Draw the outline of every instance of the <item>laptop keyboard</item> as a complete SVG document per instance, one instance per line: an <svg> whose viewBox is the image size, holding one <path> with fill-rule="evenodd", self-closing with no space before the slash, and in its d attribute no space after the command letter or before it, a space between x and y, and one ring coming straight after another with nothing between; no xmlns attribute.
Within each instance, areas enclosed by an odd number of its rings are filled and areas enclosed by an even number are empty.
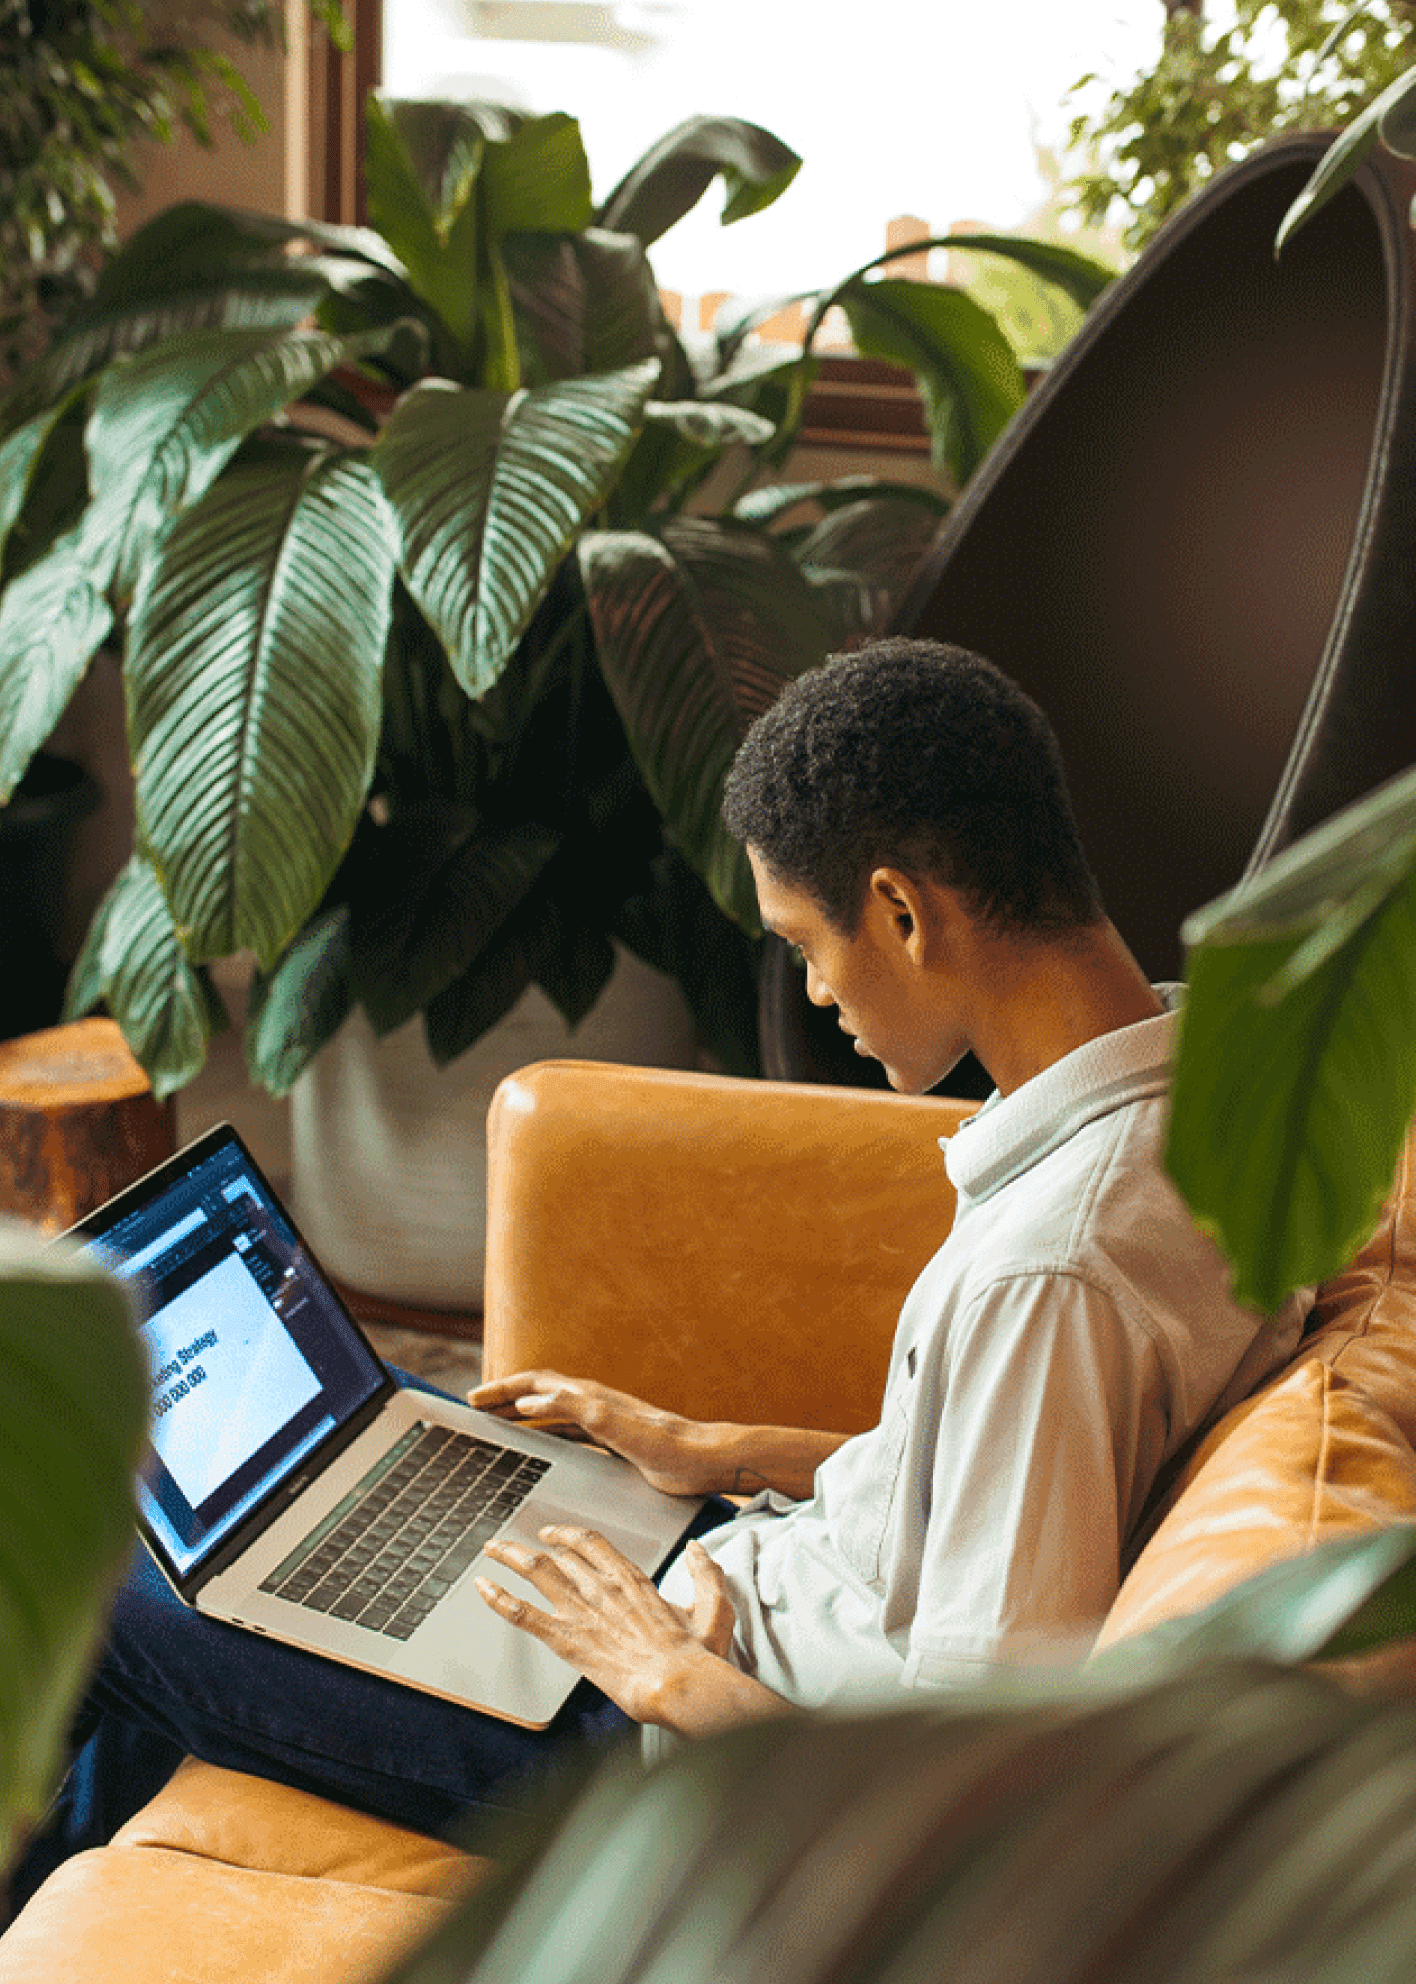
<svg viewBox="0 0 1416 1984"><path fill-rule="evenodd" d="M407 1641L546 1473L551 1463L431 1423L412 1427L263 1582L260 1590L396 1640Z"/></svg>

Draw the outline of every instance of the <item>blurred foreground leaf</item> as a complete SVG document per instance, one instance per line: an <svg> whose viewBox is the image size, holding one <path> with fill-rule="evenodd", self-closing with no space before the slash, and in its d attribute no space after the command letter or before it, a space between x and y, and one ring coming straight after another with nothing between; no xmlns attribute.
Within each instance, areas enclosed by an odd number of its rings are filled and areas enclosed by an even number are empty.
<svg viewBox="0 0 1416 1984"><path fill-rule="evenodd" d="M128 1302L122 1287L94 1264L64 1250L38 1250L33 1233L0 1221L0 1560L0 1870L9 1865L24 1834L41 1816L60 1767L71 1715L97 1645L109 1595L134 1545L132 1489L146 1425L148 1384Z"/></svg>
<svg viewBox="0 0 1416 1984"><path fill-rule="evenodd" d="M1345 1266L1376 1224L1416 1102L1416 770L1388 783L1288 848L1257 876L1189 919L1186 926L1189 990L1180 1025L1167 1162L1200 1225L1215 1234L1234 1267L1238 1297L1271 1312L1294 1287L1320 1281Z"/></svg>

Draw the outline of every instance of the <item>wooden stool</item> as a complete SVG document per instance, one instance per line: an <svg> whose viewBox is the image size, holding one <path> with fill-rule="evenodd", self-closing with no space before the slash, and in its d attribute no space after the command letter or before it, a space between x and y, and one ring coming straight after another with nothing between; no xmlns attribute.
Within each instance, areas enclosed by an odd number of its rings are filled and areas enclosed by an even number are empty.
<svg viewBox="0 0 1416 1984"><path fill-rule="evenodd" d="M90 1018L0 1042L0 1210L36 1223L47 1233L59 1233L158 1163L175 1149L175 1111L171 1101L158 1102L115 1022L105 1018Z"/></svg>

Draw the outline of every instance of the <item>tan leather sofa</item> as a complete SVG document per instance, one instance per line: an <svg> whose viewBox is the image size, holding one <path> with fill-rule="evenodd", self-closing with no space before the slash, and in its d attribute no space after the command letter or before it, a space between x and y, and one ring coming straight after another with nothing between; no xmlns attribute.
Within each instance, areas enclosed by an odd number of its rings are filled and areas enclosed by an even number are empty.
<svg viewBox="0 0 1416 1984"><path fill-rule="evenodd" d="M489 1374L543 1363L589 1373L701 1416L858 1428L872 1419L899 1299L944 1234L953 1208L935 1144L967 1106L847 1091L555 1062L528 1069L503 1086L492 1108L486 1350ZM440 1919L450 1898L486 1868L449 1848L296 1792L191 1761L109 1846L63 1865L0 1939L0 1984L178 1984L343 1984L373 1976ZM1380 1228L1351 1269L1324 1288L1309 1332L1292 1364L1209 1432L1156 1493L1144 1542L1102 1632L1106 1641L1200 1607L1263 1565L1337 1534L1416 1516L1416 1150L1409 1146Z"/></svg>

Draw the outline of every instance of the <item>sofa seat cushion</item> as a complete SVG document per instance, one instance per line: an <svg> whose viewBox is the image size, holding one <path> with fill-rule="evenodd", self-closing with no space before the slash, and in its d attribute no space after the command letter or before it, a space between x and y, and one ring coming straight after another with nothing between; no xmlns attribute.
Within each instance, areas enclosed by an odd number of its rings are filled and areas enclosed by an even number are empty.
<svg viewBox="0 0 1416 1984"><path fill-rule="evenodd" d="M288 1786L188 1758L163 1789L114 1836L113 1846L169 1849L237 1867L326 1879L432 1898L453 1898L469 1887L487 1865L445 1843Z"/></svg>
<svg viewBox="0 0 1416 1984"><path fill-rule="evenodd" d="M102 1848L63 1862L0 1938L0 1984L50 1984L59 1977L77 1984L113 1984L130 1978L148 1984L224 1984L260 1978L262 1984L364 1984L439 1926L455 1897L486 1873L490 1865L457 1849L300 1791L188 1759L161 1792Z"/></svg>
<svg viewBox="0 0 1416 1984"><path fill-rule="evenodd" d="M232 1865L173 1848L111 1845L70 1858L40 1888L0 1940L0 1984L120 1984L234 1984L234 1980L261 1980L261 1984L364 1984L439 1925L451 1904L430 1896Z"/></svg>
<svg viewBox="0 0 1416 1984"><path fill-rule="evenodd" d="M1132 1567L1098 1638L1099 1648L1171 1618L1193 1614L1268 1565L1341 1535L1416 1517L1416 1454L1393 1417L1323 1358L1314 1355L1266 1388L1255 1403L1230 1413Z"/></svg>

